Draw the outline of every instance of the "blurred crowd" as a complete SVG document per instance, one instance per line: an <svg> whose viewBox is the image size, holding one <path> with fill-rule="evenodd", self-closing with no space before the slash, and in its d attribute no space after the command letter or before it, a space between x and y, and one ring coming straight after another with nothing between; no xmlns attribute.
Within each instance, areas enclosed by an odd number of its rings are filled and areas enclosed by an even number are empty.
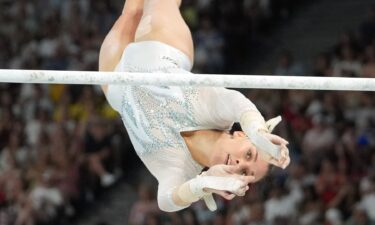
<svg viewBox="0 0 375 225"><path fill-rule="evenodd" d="M130 148L123 138L125 131L117 115L106 102L99 87L81 86L19 84L0 84L0 225L69 224L86 208L93 205L102 194L118 180L122 172L122 149ZM122 8L123 2L117 1L115 6L109 1L100 1L78 0L66 1L24 0L14 1L0 0L0 68L44 69L67 70L97 70L98 54L101 42Z"/></svg>
<svg viewBox="0 0 375 225"><path fill-rule="evenodd" d="M367 225L375 222L375 157L374 153L375 139L375 97L372 93L358 92L246 91L246 95L251 98L267 118L282 113L285 122L276 130L290 142L293 163L286 171L274 170L263 183L253 186L247 196L229 202L218 199L219 211L210 213L201 202L182 212L166 214L158 210L155 200L155 185L141 184L138 189L139 199L132 208L129 223L133 225L162 224L200 224L269 225L288 224ZM121 121L116 114L108 105L98 87L64 85L0 84L0 225L67 224L87 206L96 202L99 196L115 183L124 167L123 155L127 148L132 148L124 138L126 134ZM0 68L25 69L82 70L97 70L98 54L101 42L122 9L123 1L117 0L0 0ZM281 21L290 17L301 0L249 0L233 1L211 0L183 0L182 12L193 32L196 50L195 72L216 73L230 71L243 61L247 51L258 45L264 35ZM338 76L375 77L374 11L356 33L345 33L334 48L318 56L310 72L320 76ZM293 60L292 53L287 51L281 57L275 73L294 74L308 71Z"/></svg>
<svg viewBox="0 0 375 225"><path fill-rule="evenodd" d="M14 85L2 84L0 88L1 101L0 106L0 219L0 225L23 224L65 224L75 217L84 206L95 201L96 197L107 188L114 184L117 178L116 170L120 169L119 161L113 160L120 147L119 136L121 132L116 130L116 126L109 127L107 122L115 123L116 114L109 109L100 93L96 93L89 87L82 88L74 95L73 90L61 85L52 86L36 85Z"/></svg>
<svg viewBox="0 0 375 225"><path fill-rule="evenodd" d="M97 69L98 50L104 37L121 11L124 1L120 0L104 0L100 1L86 0L69 0L65 1L53 0L1 0L0 29L0 68L30 68L68 70L93 70ZM234 1L212 0L183 0L182 13L193 33L196 50L195 70L205 72L222 72L229 71L242 63L245 55L250 52L249 49L258 46L262 40L262 36L269 30L277 24L291 16L298 5L309 0L248 0Z"/></svg>
<svg viewBox="0 0 375 225"><path fill-rule="evenodd" d="M261 54L257 51L257 47L265 45L263 37L271 32L279 24L289 19L300 5L307 4L310 0L242 0L236 1L214 0L184 0L182 3L182 13L185 19L193 33L195 51L194 72L201 73L233 73L233 70L240 68L243 64L247 64L246 59L253 54Z"/></svg>

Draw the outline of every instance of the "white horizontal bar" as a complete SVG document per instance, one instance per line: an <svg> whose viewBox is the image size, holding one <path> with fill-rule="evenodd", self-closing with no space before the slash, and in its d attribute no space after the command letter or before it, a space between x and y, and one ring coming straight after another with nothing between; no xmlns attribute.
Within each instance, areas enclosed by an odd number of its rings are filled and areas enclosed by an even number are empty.
<svg viewBox="0 0 375 225"><path fill-rule="evenodd" d="M106 84L137 85L177 86L210 86L236 88L278 89L295 89L318 90L336 90L359 91L375 91L375 78L354 78L332 77L317 77L295 76L274 76L252 75L217 75L197 74L193 75L187 74L161 73L139 73L117 72L72 71L30 70L8 70L0 69L0 82L13 83L37 83L60 84L77 84L100 85Z"/></svg>

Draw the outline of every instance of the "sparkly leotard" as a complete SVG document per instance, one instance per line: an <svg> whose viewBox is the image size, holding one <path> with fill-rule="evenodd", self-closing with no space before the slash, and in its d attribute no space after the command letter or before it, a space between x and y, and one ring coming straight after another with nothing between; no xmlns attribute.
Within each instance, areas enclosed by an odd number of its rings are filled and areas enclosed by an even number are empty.
<svg viewBox="0 0 375 225"><path fill-rule="evenodd" d="M120 113L133 145L137 153L148 169L157 179L159 184L158 191L158 204L161 209L167 211L175 211L184 208L175 204L172 199L172 192L174 188L195 177L204 168L194 161L180 132L207 129L216 129L223 130L230 129L233 123L238 121L243 112L249 110L256 110L255 106L239 92L222 88L171 87L163 86L137 86L109 85L106 98L113 108ZM127 46L115 71L138 72L150 72L151 77L153 72L175 73L179 74L184 73L190 74L191 64L187 56L175 48L159 42L149 41L133 43Z"/></svg>

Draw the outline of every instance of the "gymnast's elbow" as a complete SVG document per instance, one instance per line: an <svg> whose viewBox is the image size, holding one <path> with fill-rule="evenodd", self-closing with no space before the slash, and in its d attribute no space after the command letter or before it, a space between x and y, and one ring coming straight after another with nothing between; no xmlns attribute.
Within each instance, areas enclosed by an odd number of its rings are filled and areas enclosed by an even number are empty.
<svg viewBox="0 0 375 225"><path fill-rule="evenodd" d="M166 212L175 212L180 210L175 208L174 208L159 202L158 200L158 205L160 210Z"/></svg>
<svg viewBox="0 0 375 225"><path fill-rule="evenodd" d="M167 204L165 200L159 200L158 198L158 205L160 210L166 212L174 212L184 209L180 207L173 203L171 204L172 203ZM185 206L184 208L186 208Z"/></svg>

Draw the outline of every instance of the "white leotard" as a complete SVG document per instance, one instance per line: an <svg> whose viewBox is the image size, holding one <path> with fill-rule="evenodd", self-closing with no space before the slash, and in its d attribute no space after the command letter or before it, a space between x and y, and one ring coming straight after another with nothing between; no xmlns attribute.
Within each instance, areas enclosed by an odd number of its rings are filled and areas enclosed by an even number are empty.
<svg viewBox="0 0 375 225"><path fill-rule="evenodd" d="M231 128L233 122L237 122L244 111L256 109L255 105L246 98L239 92L222 88L171 87L163 86L137 86L109 85L106 97L111 106L120 113L133 145L137 153L148 169L157 179L159 184L158 191L158 203L160 208L165 211L175 211L185 208L176 205L172 199L172 192L174 188L195 177L203 168L192 157L180 133L184 131L189 131L207 129L213 129L226 130ZM187 56L180 51L163 43L151 41L145 41L128 45L115 71L138 72L150 72L151 77L153 72L178 73L185 73L190 74L191 64Z"/></svg>

